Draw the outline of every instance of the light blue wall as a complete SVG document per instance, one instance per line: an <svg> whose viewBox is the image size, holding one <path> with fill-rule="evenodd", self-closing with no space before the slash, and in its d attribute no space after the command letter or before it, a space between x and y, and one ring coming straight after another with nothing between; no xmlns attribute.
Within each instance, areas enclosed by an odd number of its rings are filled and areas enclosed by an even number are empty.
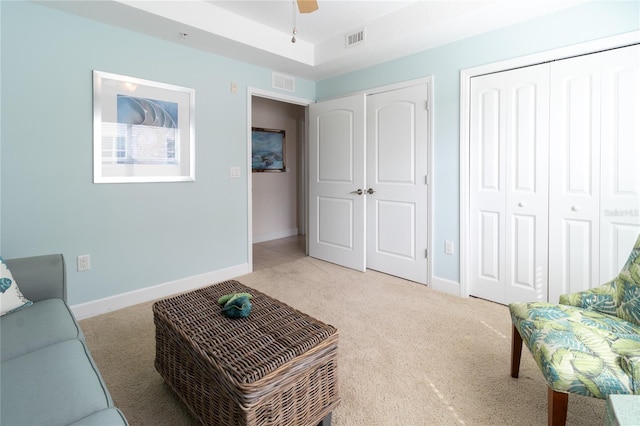
<svg viewBox="0 0 640 426"><path fill-rule="evenodd" d="M434 76L434 187L434 240L433 274L437 277L459 282L459 184L459 107L460 70L485 64L624 33L640 29L640 1L606 1L588 3L545 17L485 34L355 72L318 82L317 87L317 96L319 100L426 76ZM456 250L453 256L444 254L444 240L456 241Z"/></svg>
<svg viewBox="0 0 640 426"><path fill-rule="evenodd" d="M69 303L76 304L243 264L248 261L247 232L247 109L246 86L271 90L271 71L115 27L105 25L33 3L1 1L1 101L2 113L1 146L1 255L8 258L58 252L64 253L68 267ZM92 73L93 69L193 88L196 93L196 181L187 183L97 184L92 183ZM295 97L315 99L315 83L297 79ZM78 273L75 268L76 256L91 254L91 271ZM240 179L229 179L229 166L241 166L243 173ZM238 82L238 94L230 93L230 81Z"/></svg>
<svg viewBox="0 0 640 426"><path fill-rule="evenodd" d="M50 9L33 3L0 1L1 47L0 219L0 254L8 258L61 251L67 259L70 304L77 304L238 265L247 262L246 86L270 90L271 71ZM564 12L328 80L315 83L297 79L295 97L309 99L326 98L433 74L435 83L434 194L434 276L459 281L459 257L443 255L443 240L459 241L459 73L461 69L603 37L640 29L640 1L589 3ZM189 183L145 184L92 184L92 73L93 69L195 88L196 94L196 181ZM87 272L75 272L75 257L90 253L93 267ZM229 166L242 166L243 178L229 179ZM239 94L230 94L229 82L238 81Z"/></svg>

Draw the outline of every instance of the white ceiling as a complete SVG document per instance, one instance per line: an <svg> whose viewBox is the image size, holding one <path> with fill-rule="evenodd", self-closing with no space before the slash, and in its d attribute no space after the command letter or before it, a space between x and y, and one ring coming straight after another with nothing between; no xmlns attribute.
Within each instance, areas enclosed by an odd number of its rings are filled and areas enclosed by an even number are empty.
<svg viewBox="0 0 640 426"><path fill-rule="evenodd" d="M318 0L319 10L309 14L299 14L291 0L234 1L202 0L43 0L38 3L107 23L268 68L283 73L316 81L428 49L561 10L587 0L425 0L420 1ZM365 28L365 42L349 48L345 47L345 34ZM297 30L296 43L291 43L294 15Z"/></svg>

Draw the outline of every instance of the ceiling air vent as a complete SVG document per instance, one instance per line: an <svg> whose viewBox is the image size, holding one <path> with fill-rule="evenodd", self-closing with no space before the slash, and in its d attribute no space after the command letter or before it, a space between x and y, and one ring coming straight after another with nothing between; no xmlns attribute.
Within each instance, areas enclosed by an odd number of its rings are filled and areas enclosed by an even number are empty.
<svg viewBox="0 0 640 426"><path fill-rule="evenodd" d="M295 92L295 81L294 77L292 77L285 75L276 73L272 73L272 87L275 88L291 92Z"/></svg>
<svg viewBox="0 0 640 426"><path fill-rule="evenodd" d="M363 43L365 40L365 29L363 28L361 29L356 31L345 35L345 47L352 47L359 44Z"/></svg>

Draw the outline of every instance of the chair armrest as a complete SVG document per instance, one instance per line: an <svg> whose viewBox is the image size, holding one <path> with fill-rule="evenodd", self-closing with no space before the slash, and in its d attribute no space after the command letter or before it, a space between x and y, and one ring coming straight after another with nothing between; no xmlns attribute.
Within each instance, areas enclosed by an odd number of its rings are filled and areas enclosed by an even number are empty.
<svg viewBox="0 0 640 426"><path fill-rule="evenodd" d="M46 299L55 298L60 298L67 302L65 262L62 254L53 254L48 255L10 259L4 259L22 294L28 299L35 302Z"/></svg>
<svg viewBox="0 0 640 426"><path fill-rule="evenodd" d="M600 286L587 290L574 293L561 295L559 301L560 304L568 305L596 311L612 315L616 315L616 310L619 304L618 290L619 286L618 277Z"/></svg>

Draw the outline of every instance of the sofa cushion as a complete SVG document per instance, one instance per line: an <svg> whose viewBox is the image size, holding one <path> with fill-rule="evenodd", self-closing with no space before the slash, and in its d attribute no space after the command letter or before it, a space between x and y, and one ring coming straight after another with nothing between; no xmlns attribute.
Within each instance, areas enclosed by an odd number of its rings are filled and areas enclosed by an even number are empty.
<svg viewBox="0 0 640 426"><path fill-rule="evenodd" d="M110 426L123 424L124 425L128 424L124 416L120 410L116 408L108 408L110 409L103 410L93 414L83 419L73 423L73 424L69 426L103 426L108 425Z"/></svg>
<svg viewBox="0 0 640 426"><path fill-rule="evenodd" d="M13 312L0 318L0 361L5 361L27 353L62 341L84 337L77 323L65 303L60 299L49 299L34 303L30 308Z"/></svg>
<svg viewBox="0 0 640 426"><path fill-rule="evenodd" d="M18 287L18 285L14 279L4 260L0 256L0 317L8 313L31 305L33 303L23 296Z"/></svg>
<svg viewBox="0 0 640 426"><path fill-rule="evenodd" d="M68 340L4 362L0 371L0 424L13 425L67 425L112 406L112 401L92 360L83 342L79 340Z"/></svg>

